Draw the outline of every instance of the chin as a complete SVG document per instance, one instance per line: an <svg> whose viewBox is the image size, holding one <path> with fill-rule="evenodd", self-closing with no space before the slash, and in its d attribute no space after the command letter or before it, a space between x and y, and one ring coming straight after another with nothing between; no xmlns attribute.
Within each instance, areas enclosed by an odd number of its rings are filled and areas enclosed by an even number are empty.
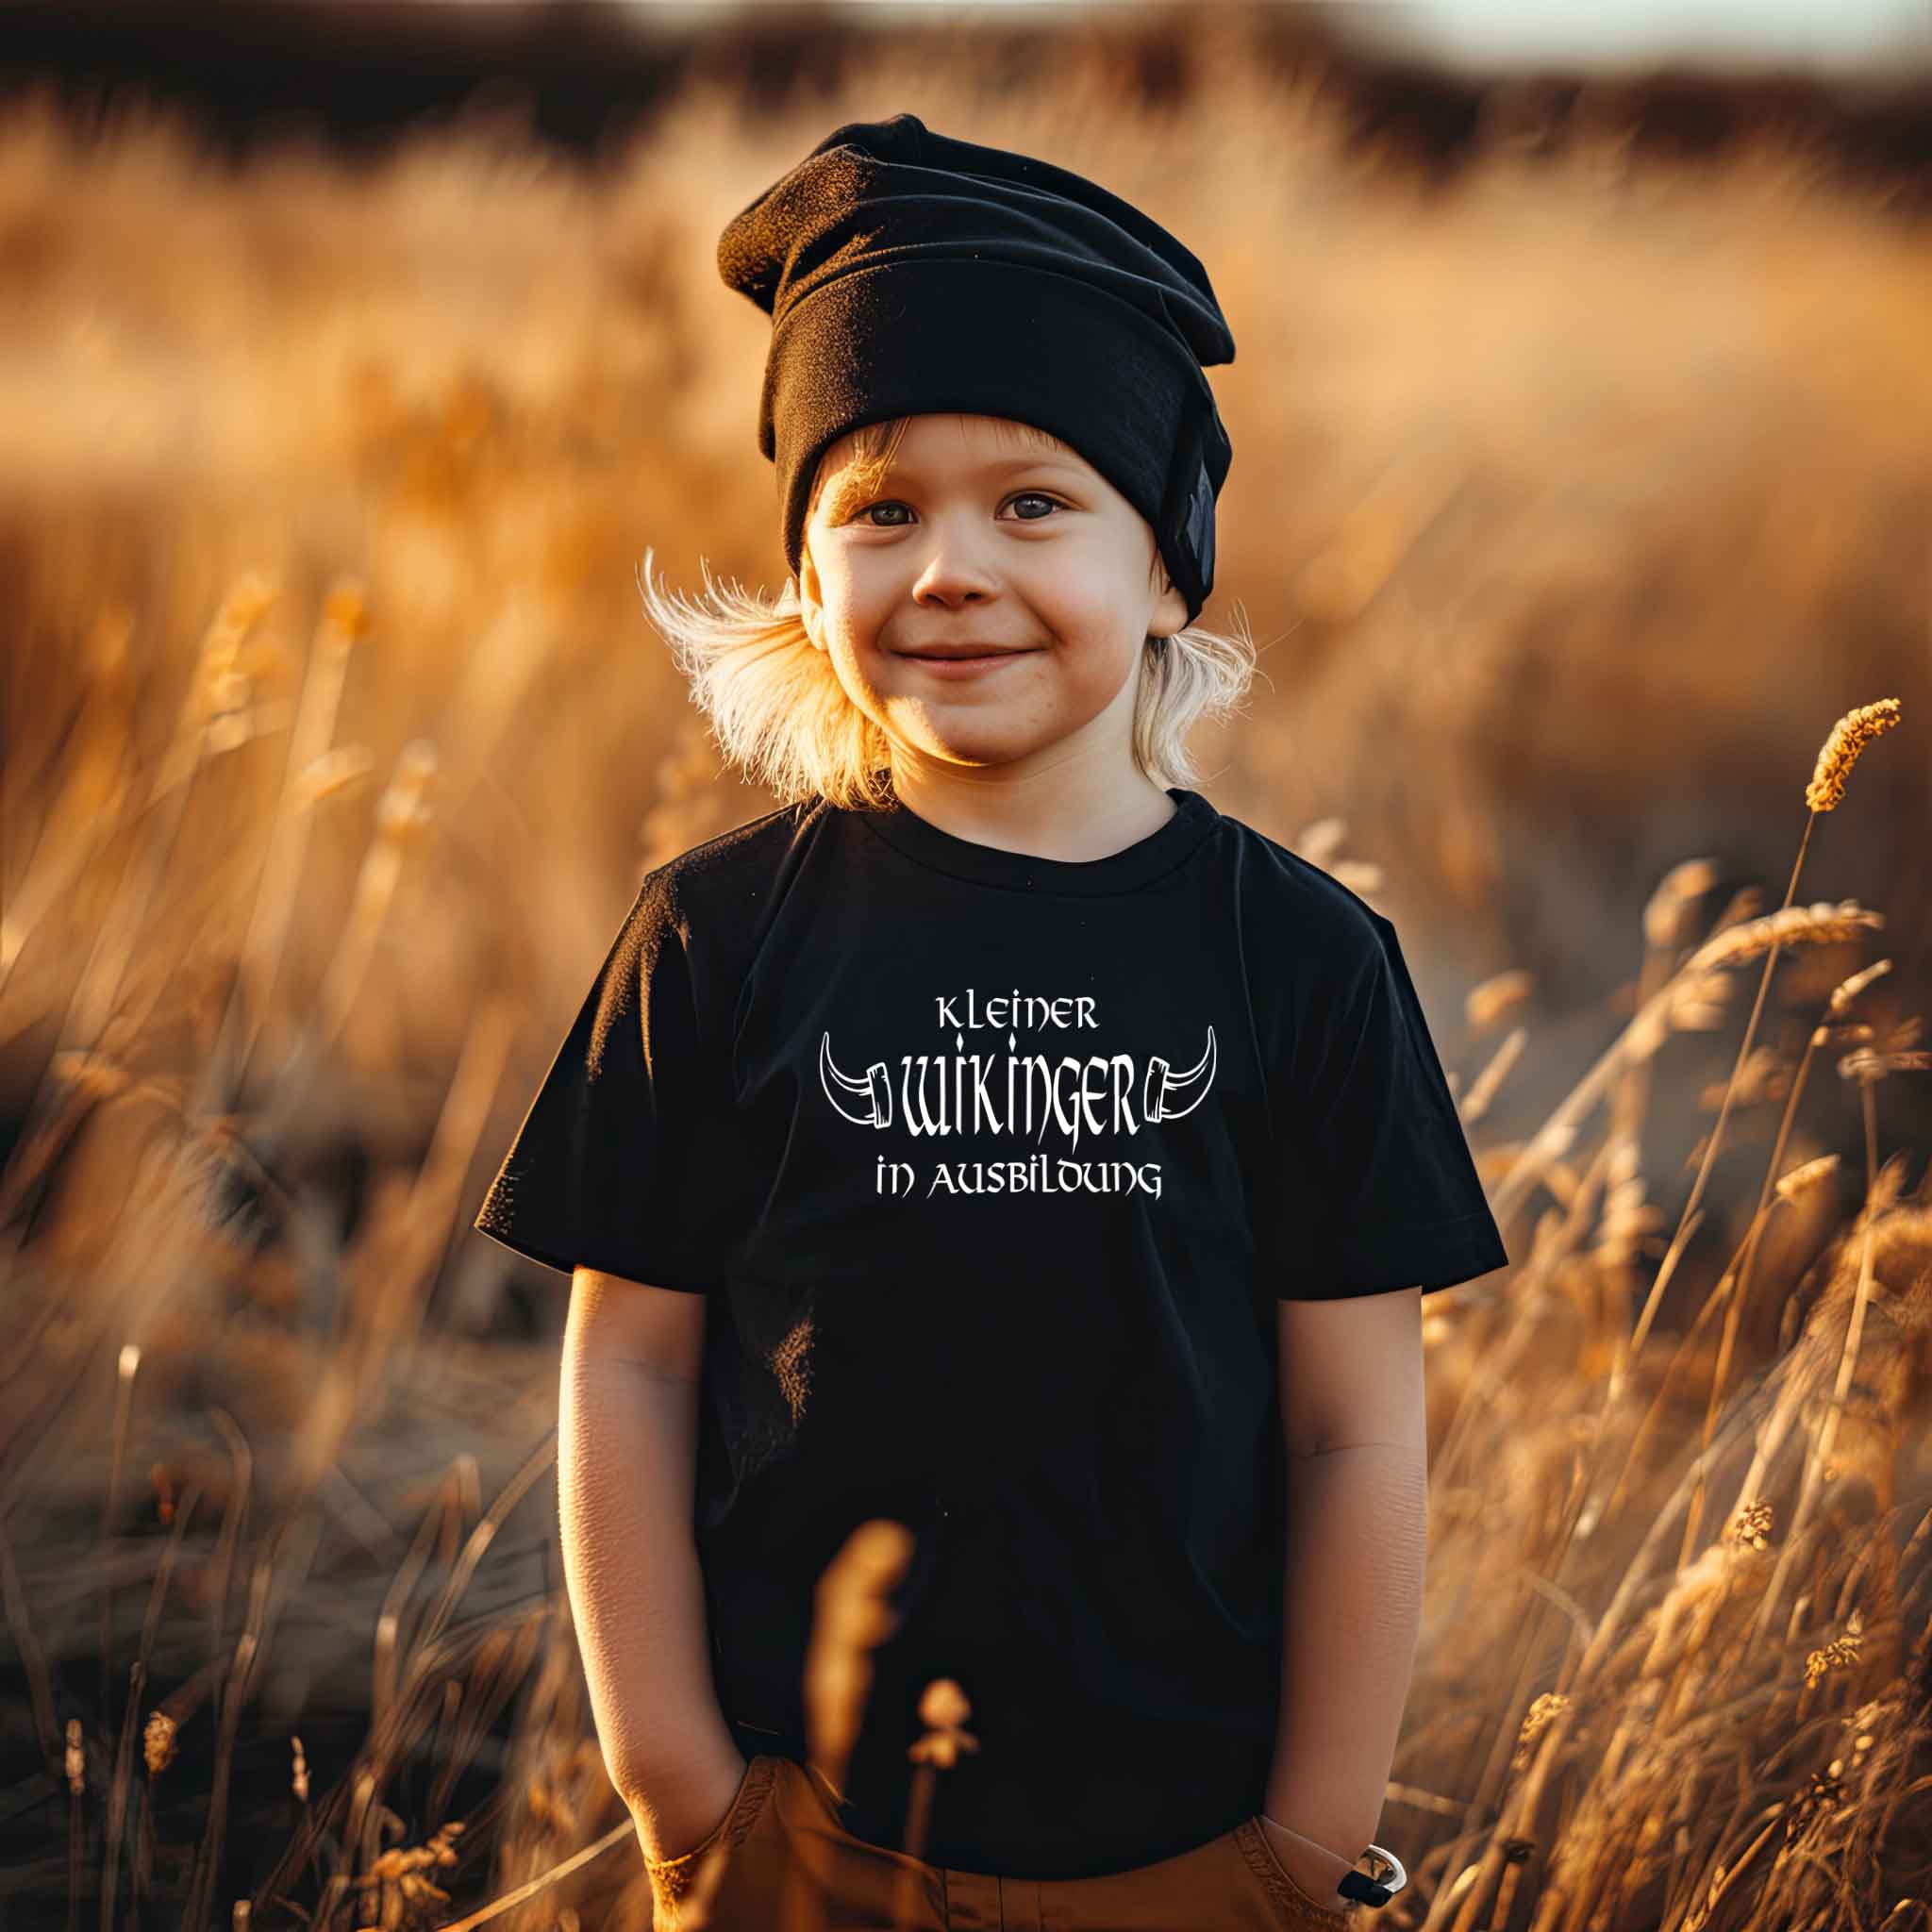
<svg viewBox="0 0 1932 1932"><path fill-rule="evenodd" d="M953 734L934 741L931 754L963 765L991 766L1012 764L1043 747L1028 738L1003 738Z"/></svg>
<svg viewBox="0 0 1932 1932"><path fill-rule="evenodd" d="M973 767L1006 765L1018 761L1053 741L1029 731L991 728L938 728L933 721L923 719L910 728L901 726L895 734L924 757Z"/></svg>
<svg viewBox="0 0 1932 1932"><path fill-rule="evenodd" d="M986 765L1011 763L1047 749L1081 729L1103 706L1063 706L1054 702L1061 693L1041 690L996 698L962 680L957 693L902 686L877 691L875 704L865 708L894 736L924 755L966 764Z"/></svg>

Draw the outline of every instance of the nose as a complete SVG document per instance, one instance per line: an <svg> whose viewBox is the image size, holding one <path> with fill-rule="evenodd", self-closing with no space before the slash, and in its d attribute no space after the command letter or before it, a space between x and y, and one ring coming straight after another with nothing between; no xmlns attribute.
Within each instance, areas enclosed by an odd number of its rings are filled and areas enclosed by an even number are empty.
<svg viewBox="0 0 1932 1932"><path fill-rule="evenodd" d="M997 591L997 580L976 554L973 538L965 531L936 521L932 526L931 549L912 586L915 602L951 608L976 599L985 599Z"/></svg>

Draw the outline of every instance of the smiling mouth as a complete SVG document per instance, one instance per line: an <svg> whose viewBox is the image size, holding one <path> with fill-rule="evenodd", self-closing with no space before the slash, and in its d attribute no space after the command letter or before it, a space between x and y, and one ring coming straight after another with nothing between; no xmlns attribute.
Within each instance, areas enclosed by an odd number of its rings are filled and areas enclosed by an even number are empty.
<svg viewBox="0 0 1932 1932"><path fill-rule="evenodd" d="M911 660L931 663L982 663L1008 658L1033 654L1034 646L1022 648L957 652L899 652L895 654Z"/></svg>

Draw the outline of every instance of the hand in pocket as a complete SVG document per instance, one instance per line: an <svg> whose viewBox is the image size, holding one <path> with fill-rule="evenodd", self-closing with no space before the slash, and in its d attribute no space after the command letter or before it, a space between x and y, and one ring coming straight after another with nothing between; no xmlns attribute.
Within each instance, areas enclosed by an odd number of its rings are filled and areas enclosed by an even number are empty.
<svg viewBox="0 0 1932 1932"><path fill-rule="evenodd" d="M1311 1924L1331 1929L1353 1925L1361 1913L1358 1902L1343 1899L1333 1890L1336 1875L1330 1864L1318 1872L1305 1848L1292 1833L1280 1829L1272 1819L1257 1813L1250 1821L1257 1829L1268 1858L1289 1888L1298 1907Z"/></svg>
<svg viewBox="0 0 1932 1932"><path fill-rule="evenodd" d="M675 1792L666 1790L664 1803L654 1803L647 1813L632 1813L646 1865L674 1862L702 1852L722 1831L744 1787L750 1764L735 1753L735 1766L728 1760L704 1777L688 1781Z"/></svg>
<svg viewBox="0 0 1932 1932"><path fill-rule="evenodd" d="M641 1819L638 1827L653 1897L652 1924L655 1932L686 1932L710 1924L710 1902L720 1876L719 1864L729 1859L726 1840L741 1834L733 1824L748 1802L754 1783L769 1788L769 1761L756 1757L742 1763L735 1783L720 1804L716 1786L708 1787L708 1796L688 1788L677 1809L681 1816L688 1803L692 1818L689 1828L659 1812L647 1833ZM683 1850L661 1852L657 1848L682 1845ZM691 1832L702 1828L702 1836L691 1840Z"/></svg>
<svg viewBox="0 0 1932 1932"><path fill-rule="evenodd" d="M723 1813L698 1841L677 1856L660 1857L646 1852L645 1863L653 1892L653 1932L763 1932L774 1921L767 1907L779 1869L772 1855L775 1844L761 1841L760 1825L771 1807L774 1783L787 1759L760 1754L749 1759Z"/></svg>

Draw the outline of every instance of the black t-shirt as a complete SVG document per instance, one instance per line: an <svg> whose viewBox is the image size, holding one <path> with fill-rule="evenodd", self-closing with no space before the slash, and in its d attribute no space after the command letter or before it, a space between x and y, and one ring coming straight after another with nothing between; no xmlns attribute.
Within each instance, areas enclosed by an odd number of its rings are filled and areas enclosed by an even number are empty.
<svg viewBox="0 0 1932 1932"><path fill-rule="evenodd" d="M940 1776L924 1855L929 1863L1018 1877L1070 1878L1133 1868L1208 1841L1262 1807L1279 1702L1283 1494L1274 1303L1455 1284L1507 1263L1392 925L1322 869L1180 788L1174 815L1149 837L1096 861L1055 861L964 841L909 811L795 803L705 842L649 873L483 1204L475 1227L531 1258L709 1295L694 1515L720 1705L745 1751L805 1757L802 1678L818 1576L858 1524L890 1516L917 1538L847 1774L845 1824L869 1841L902 1846L920 1693L941 1675L962 1686L978 1748Z"/></svg>

